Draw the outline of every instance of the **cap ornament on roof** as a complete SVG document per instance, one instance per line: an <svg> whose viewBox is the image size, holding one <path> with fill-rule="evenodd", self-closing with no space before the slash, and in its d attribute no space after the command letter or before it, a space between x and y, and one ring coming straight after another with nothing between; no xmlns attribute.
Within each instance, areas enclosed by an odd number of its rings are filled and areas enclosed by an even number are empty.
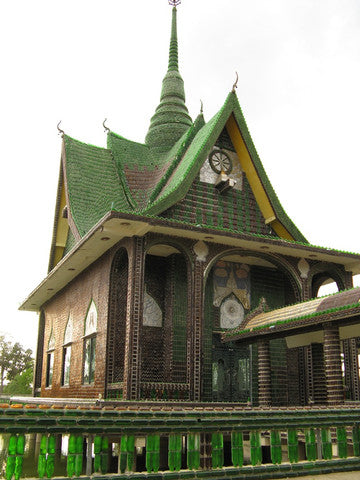
<svg viewBox="0 0 360 480"><path fill-rule="evenodd" d="M110 130L105 124L105 123L107 120L107 118L105 118L102 124L104 128L104 132L110 132Z"/></svg>
<svg viewBox="0 0 360 480"><path fill-rule="evenodd" d="M234 84L233 85L232 92L234 93L236 88L237 88L238 81L239 77L237 72L235 72L236 74L236 79Z"/></svg>
<svg viewBox="0 0 360 480"><path fill-rule="evenodd" d="M62 121L60 120L57 125L58 133L58 135L61 135L62 137L66 134L65 133L61 128L60 130L60 125Z"/></svg>
<svg viewBox="0 0 360 480"><path fill-rule="evenodd" d="M174 7L179 6L177 5L181 4L181 0L168 0L169 5L172 5Z"/></svg>

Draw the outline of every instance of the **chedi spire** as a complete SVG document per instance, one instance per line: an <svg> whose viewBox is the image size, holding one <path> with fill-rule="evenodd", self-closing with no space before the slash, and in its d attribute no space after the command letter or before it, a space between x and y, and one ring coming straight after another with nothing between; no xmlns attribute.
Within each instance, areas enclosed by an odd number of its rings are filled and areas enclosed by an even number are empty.
<svg viewBox="0 0 360 480"><path fill-rule="evenodd" d="M155 149L160 153L170 149L192 124L192 121L185 103L184 83L178 69L178 52L177 29L177 12L176 7L180 2L177 0L169 0L169 4L173 5L172 14L172 23L169 54L168 70L162 82L162 89L160 99L160 103L156 109L155 113L151 119L150 126L145 141L147 145Z"/></svg>

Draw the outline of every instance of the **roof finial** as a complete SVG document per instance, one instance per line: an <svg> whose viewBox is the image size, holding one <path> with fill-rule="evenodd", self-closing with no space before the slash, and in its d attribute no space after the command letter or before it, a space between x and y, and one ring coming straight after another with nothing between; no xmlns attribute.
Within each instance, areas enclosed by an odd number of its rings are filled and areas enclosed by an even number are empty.
<svg viewBox="0 0 360 480"><path fill-rule="evenodd" d="M237 85L239 77L237 72L235 72L236 74L236 79L232 89L232 92L235 93L235 89L237 88Z"/></svg>
<svg viewBox="0 0 360 480"><path fill-rule="evenodd" d="M169 4L173 5L172 20L171 34L170 43L169 54L168 71L178 71L178 47L177 32L176 5L180 4L180 0L168 0Z"/></svg>
<svg viewBox="0 0 360 480"><path fill-rule="evenodd" d="M168 69L162 83L162 88L160 98L160 102L151 120L149 129L145 139L146 144L160 152L168 151L192 125L192 121L185 104L185 98L184 83L179 71L178 58L177 19L177 11L176 6L180 4L180 0L168 0L169 4L173 6L172 12L171 32L168 65Z"/></svg>
<svg viewBox="0 0 360 480"><path fill-rule="evenodd" d="M201 109L200 107L200 113L203 114L203 102L200 98Z"/></svg>
<svg viewBox="0 0 360 480"><path fill-rule="evenodd" d="M62 138L65 134L65 133L61 128L60 130L60 125L62 121L60 120L57 125L58 133L59 136L61 133Z"/></svg>
<svg viewBox="0 0 360 480"><path fill-rule="evenodd" d="M107 118L105 118L102 125L103 125L104 129L104 132L110 132L110 130L105 124L105 123L107 120Z"/></svg>

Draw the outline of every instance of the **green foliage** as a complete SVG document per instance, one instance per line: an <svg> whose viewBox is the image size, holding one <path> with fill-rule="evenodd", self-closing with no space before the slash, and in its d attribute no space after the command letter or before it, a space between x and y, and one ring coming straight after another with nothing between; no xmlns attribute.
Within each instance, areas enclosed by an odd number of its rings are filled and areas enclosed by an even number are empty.
<svg viewBox="0 0 360 480"><path fill-rule="evenodd" d="M1 335L0 338L0 394L3 392L5 379L10 382L14 380L16 376L28 369L33 368L32 350L30 349L25 350L20 343L17 342L14 344L6 340L5 336Z"/></svg>
<svg viewBox="0 0 360 480"><path fill-rule="evenodd" d="M3 393L10 395L28 395L32 393L33 369L32 367L21 373L17 374L14 378L9 384L5 385L3 389Z"/></svg>

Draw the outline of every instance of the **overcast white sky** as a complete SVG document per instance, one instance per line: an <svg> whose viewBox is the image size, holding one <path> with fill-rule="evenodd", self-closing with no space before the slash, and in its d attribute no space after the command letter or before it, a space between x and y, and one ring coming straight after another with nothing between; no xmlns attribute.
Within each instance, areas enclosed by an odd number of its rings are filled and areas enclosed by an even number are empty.
<svg viewBox="0 0 360 480"><path fill-rule="evenodd" d="M18 305L46 275L59 168L61 139L57 134L56 124L60 119L65 133L82 141L105 147L106 138L102 126L104 117L112 130L132 140L143 141L150 119L159 100L161 82L167 68L171 12L166 0L61 0L12 0L0 4L1 74L0 78L1 186L1 227L2 311L0 329L28 347L35 349L37 329L37 314L17 312ZM360 161L359 145L360 79L360 1L355 0L184 0L178 9L178 22L180 69L185 82L188 109L193 118L198 114L202 98L207 121L221 107L235 79L235 71L240 73L237 94L259 155L285 210L312 244L356 252L360 252L358 208Z"/></svg>

